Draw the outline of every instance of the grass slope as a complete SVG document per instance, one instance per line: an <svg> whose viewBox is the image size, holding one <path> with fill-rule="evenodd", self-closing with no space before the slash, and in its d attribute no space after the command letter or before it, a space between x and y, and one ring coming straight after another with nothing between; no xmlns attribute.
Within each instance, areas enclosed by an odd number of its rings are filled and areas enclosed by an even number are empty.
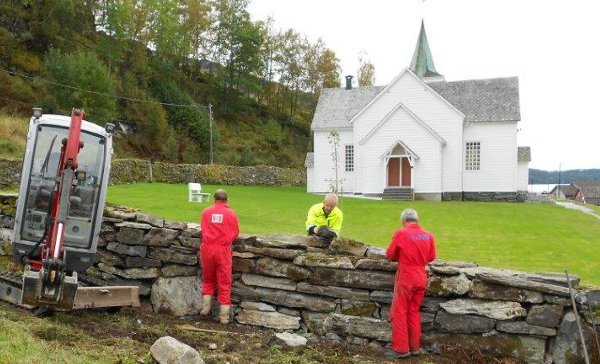
<svg viewBox="0 0 600 364"><path fill-rule="evenodd" d="M413 207L420 213L422 226L435 234L440 258L448 260L460 260L473 261L485 266L518 269L528 271L563 272L566 268L572 273L580 275L584 284L600 286L600 221L590 215L553 205L504 203L460 202L435 202L423 201L405 202L370 200L345 197L340 203L344 216L343 236L386 248L393 233L399 226L399 214L405 207ZM238 213L242 232L248 234L283 233L304 234L304 223L309 206L322 200L321 196L306 193L302 187L227 186L231 205ZM210 204L187 203L187 186L162 184L113 185L109 188L107 201L137 208L171 220L191 222L199 222L200 211ZM203 185L203 191L212 193L221 186Z"/></svg>

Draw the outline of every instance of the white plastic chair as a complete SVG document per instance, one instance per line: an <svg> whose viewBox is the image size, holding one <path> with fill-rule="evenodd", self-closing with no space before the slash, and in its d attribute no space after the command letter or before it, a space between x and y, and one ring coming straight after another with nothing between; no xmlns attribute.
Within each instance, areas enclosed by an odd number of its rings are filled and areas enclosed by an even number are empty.
<svg viewBox="0 0 600 364"><path fill-rule="evenodd" d="M202 188L200 183L188 183L188 202L201 202L208 201L209 199L210 194L208 193L204 193L202 192Z"/></svg>

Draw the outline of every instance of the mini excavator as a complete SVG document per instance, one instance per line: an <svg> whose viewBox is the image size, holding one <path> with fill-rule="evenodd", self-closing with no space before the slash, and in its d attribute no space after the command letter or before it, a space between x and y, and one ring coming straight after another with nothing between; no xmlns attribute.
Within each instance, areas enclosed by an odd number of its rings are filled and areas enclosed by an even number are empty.
<svg viewBox="0 0 600 364"><path fill-rule="evenodd" d="M27 268L23 275L21 285L10 285L10 280L0 281L0 298L25 307L37 307L68 310L76 308L105 307L129 305L139 306L139 288L135 286L83 287L78 283L77 272L83 272L94 263L104 208L112 155L112 133L115 125L108 123L105 128L84 120L84 110L73 108L70 117L58 115L43 115L41 109L35 108L29 127L15 218L13 246L13 260Z"/></svg>

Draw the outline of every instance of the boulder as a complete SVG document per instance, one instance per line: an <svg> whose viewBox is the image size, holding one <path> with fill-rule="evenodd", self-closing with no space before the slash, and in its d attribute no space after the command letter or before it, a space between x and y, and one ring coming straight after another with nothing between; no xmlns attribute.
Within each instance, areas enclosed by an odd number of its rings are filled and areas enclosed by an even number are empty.
<svg viewBox="0 0 600 364"><path fill-rule="evenodd" d="M440 305L444 310L451 314L460 315L466 315L470 314L480 316L488 317L497 320L508 320L526 316L526 310L518 302L492 301L488 301L476 299L456 299L440 304Z"/></svg>
<svg viewBox="0 0 600 364"><path fill-rule="evenodd" d="M201 290L201 281L199 277L191 277L160 278L152 285L151 300L154 312L165 312L177 316L198 315L200 310L202 297Z"/></svg>
<svg viewBox="0 0 600 364"><path fill-rule="evenodd" d="M154 342L150 349L150 352L155 361L161 364L203 364L205 363L196 350L189 346L169 336L163 336Z"/></svg>

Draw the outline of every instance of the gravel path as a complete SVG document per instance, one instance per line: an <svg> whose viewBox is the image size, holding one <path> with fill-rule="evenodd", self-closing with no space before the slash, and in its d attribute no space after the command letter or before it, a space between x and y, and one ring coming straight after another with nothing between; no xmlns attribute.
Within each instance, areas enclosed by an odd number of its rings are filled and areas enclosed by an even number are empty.
<svg viewBox="0 0 600 364"><path fill-rule="evenodd" d="M556 202L556 204L564 207L570 209L578 210L582 212L586 213L595 217L599 220L600 220L600 215L599 215L593 210L587 207L579 205L574 203L568 202Z"/></svg>

